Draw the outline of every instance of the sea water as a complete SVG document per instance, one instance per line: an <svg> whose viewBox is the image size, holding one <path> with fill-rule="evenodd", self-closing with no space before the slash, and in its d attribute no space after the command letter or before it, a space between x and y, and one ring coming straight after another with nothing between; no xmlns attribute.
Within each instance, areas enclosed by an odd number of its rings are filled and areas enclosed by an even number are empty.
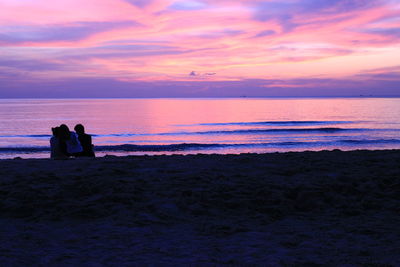
<svg viewBox="0 0 400 267"><path fill-rule="evenodd" d="M66 123L72 131L78 122L84 125L87 133L92 134L97 156L109 154L119 155L221 153L219 154L278 152L339 149L344 150L369 149L400 149L400 98L230 98L180 99L169 99L0 99L0 158L38 158L49 157L49 140L51 136L51 128Z"/></svg>

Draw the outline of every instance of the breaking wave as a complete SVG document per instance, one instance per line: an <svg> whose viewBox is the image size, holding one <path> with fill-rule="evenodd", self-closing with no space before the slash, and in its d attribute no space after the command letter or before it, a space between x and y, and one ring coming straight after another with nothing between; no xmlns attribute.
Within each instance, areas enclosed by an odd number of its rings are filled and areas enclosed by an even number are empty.
<svg viewBox="0 0 400 267"><path fill-rule="evenodd" d="M346 140L343 140L323 142L281 142L259 143L227 144L220 144L216 143L212 144L198 143L184 143L176 144L154 145L135 145L131 144L111 145L106 145L96 146L95 150L99 152L125 151L128 152L164 152L199 150L206 150L222 148L247 148L290 147L295 147L299 146L304 147L319 147L352 144L363 145L386 144L400 144L400 139L382 139L360 140L355 140L350 139ZM36 147L0 147L0 153L31 153L46 152L50 151L50 148L45 146L40 146Z"/></svg>

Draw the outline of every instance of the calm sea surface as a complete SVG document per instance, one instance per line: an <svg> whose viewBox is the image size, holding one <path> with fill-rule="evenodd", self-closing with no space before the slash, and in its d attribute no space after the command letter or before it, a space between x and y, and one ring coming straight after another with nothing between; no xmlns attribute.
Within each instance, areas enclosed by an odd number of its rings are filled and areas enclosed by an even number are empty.
<svg viewBox="0 0 400 267"><path fill-rule="evenodd" d="M218 99L4 99L0 100L0 158L29 157L49 157L49 141L52 127L65 123L72 129L78 123L82 123L86 128L86 132L92 135L97 156L108 154L119 155L215 153L274 152L335 149L347 150L364 149L400 149L400 98L281 98L277 99L255 98L220 98Z"/></svg>

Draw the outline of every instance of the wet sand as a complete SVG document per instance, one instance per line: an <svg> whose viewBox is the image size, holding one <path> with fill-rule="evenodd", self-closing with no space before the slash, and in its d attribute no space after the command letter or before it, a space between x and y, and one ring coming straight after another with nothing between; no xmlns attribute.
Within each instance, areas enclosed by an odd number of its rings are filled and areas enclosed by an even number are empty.
<svg viewBox="0 0 400 267"><path fill-rule="evenodd" d="M384 150L380 151L335 151L259 154L223 155L196 155L109 157L90 159L53 160L45 159L0 160L0 261L3 266L133 266L244 265L251 264L269 266L398 266L400 259L400 150Z"/></svg>

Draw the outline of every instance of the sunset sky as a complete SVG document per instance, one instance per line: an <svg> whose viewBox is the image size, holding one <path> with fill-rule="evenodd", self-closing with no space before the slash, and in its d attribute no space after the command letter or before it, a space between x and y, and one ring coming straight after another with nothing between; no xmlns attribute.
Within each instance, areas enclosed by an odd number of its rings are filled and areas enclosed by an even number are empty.
<svg viewBox="0 0 400 267"><path fill-rule="evenodd" d="M188 0L184 1L162 0L0 0L0 97L209 97L232 96L342 96L368 95L400 95L400 0Z"/></svg>

